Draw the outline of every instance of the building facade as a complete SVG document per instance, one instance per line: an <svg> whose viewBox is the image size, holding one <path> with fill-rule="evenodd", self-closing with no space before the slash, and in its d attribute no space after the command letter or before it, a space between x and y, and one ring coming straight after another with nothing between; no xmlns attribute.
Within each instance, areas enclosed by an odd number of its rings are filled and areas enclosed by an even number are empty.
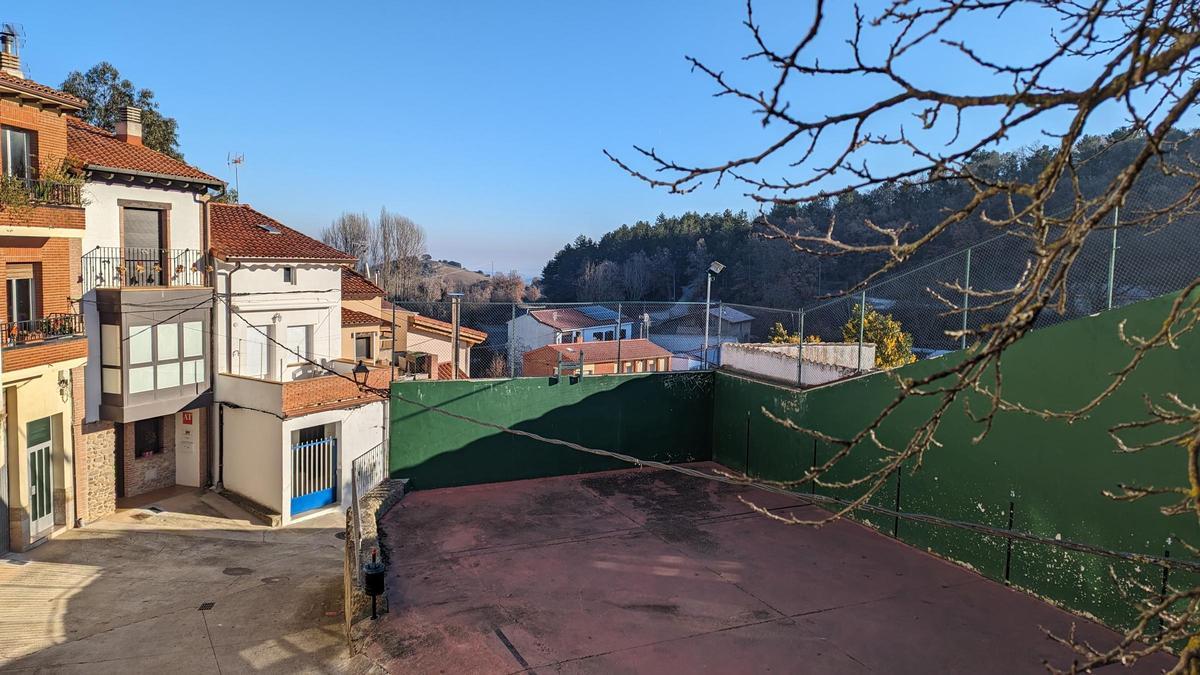
<svg viewBox="0 0 1200 675"><path fill-rule="evenodd" d="M68 151L87 176L84 191L86 219L81 270L84 315L92 356L87 365L84 442L95 456L111 456L115 480L95 475L93 520L113 511L117 498L130 497L173 485L200 486L211 484L209 431L212 399L211 351L212 283L207 240L206 203L225 188L223 181L141 144L140 110L126 108L114 134L72 118L67 123Z"/></svg>
<svg viewBox="0 0 1200 675"><path fill-rule="evenodd" d="M573 374L579 371L581 360L583 374L624 374L654 372L665 372L671 369L671 352L645 339L632 339L619 341L579 342L572 344L550 344L525 353L523 357L524 375L529 376L549 376L557 374Z"/></svg>
<svg viewBox="0 0 1200 675"><path fill-rule="evenodd" d="M276 515L283 525L306 513L336 504L344 508L349 501L353 460L381 444L387 420L386 391L390 381L390 369L371 367L364 373L355 374L356 359L342 353L342 270L356 259L296 231L245 205L209 204L209 218L217 303L215 318L217 340L213 472L224 488Z"/></svg>
<svg viewBox="0 0 1200 675"><path fill-rule="evenodd" d="M86 471L89 463L80 441L85 361L89 350L79 309L79 261L85 221L79 180L69 167L67 152L67 118L86 103L72 96L26 79L21 71L14 34L0 34L0 273L5 279L0 289L6 313L0 341L3 392L0 437L0 552L28 550L87 516Z"/></svg>
<svg viewBox="0 0 1200 675"><path fill-rule="evenodd" d="M584 305L578 307L535 309L508 321L508 336L517 354L522 354L546 345L609 341L619 339L624 340L642 336L635 334L635 322L627 316L618 316L617 312L601 305Z"/></svg>

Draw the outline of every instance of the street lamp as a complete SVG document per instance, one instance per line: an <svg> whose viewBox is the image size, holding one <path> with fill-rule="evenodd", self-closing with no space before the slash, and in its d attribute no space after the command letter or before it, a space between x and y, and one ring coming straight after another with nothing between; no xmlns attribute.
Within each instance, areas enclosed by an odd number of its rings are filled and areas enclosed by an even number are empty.
<svg viewBox="0 0 1200 675"><path fill-rule="evenodd" d="M359 360L352 372L354 380L360 387L366 386L369 370L365 365L363 361Z"/></svg>
<svg viewBox="0 0 1200 675"><path fill-rule="evenodd" d="M703 358L704 368L708 370L709 364L708 352L709 344L709 329L711 297L711 285L714 277L722 272L726 268L723 264L717 261L713 261L707 270L707 280L705 310L704 321L704 337Z"/></svg>

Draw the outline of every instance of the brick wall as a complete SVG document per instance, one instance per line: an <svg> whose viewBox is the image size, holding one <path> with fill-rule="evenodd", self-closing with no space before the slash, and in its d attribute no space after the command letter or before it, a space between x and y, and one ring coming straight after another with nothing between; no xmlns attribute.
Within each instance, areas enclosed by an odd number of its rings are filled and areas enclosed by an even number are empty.
<svg viewBox="0 0 1200 675"><path fill-rule="evenodd" d="M4 350L3 364L3 372L12 372L26 368L54 363L76 358L82 358L87 356L87 339L81 336L76 338L52 341L44 344L10 348Z"/></svg>
<svg viewBox="0 0 1200 675"><path fill-rule="evenodd" d="M135 457L136 443L134 422L121 425L124 443L124 475L125 497L131 497L158 489L175 485L175 419L173 414L162 417L160 444L161 451L138 458Z"/></svg>
<svg viewBox="0 0 1200 675"><path fill-rule="evenodd" d="M36 206L36 207L13 210L5 209L0 211L0 226L15 227L31 227L81 230L85 229L85 213L83 207L63 206Z"/></svg>
<svg viewBox="0 0 1200 675"><path fill-rule="evenodd" d="M380 397L370 391L363 391L351 378L350 374L345 377L331 375L283 383L282 389L282 408L285 415L291 416L310 413L320 410L342 408L364 402L379 401ZM367 379L367 386L386 390L390 385L390 369L371 369Z"/></svg>
<svg viewBox="0 0 1200 675"><path fill-rule="evenodd" d="M80 463L77 458L77 465L83 465L85 474L86 501L82 496L79 501L80 517L85 523L92 522L115 512L117 491L116 460L116 439L117 427L113 422L100 421L84 425L81 431L85 450L85 461Z"/></svg>
<svg viewBox="0 0 1200 675"><path fill-rule="evenodd" d="M80 297L81 240L72 238L16 237L0 236L0 272L4 272L7 264L24 263L33 264L37 288L38 310L42 316L52 313L68 313L77 311L71 299ZM0 286L0 301L7 302L7 284Z"/></svg>
<svg viewBox="0 0 1200 675"><path fill-rule="evenodd" d="M67 124L65 114L43 109L30 105L23 105L16 101L6 99L0 101L0 124L17 127L37 133L37 152L40 166L44 169L55 167L68 156L67 143Z"/></svg>

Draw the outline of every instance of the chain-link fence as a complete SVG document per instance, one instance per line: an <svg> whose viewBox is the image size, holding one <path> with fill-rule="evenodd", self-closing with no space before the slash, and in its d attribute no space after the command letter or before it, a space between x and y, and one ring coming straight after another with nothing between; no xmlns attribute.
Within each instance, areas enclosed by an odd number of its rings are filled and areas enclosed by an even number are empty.
<svg viewBox="0 0 1200 675"><path fill-rule="evenodd" d="M871 345L881 320L895 321L917 359L936 357L961 348L1007 316L1009 305L988 295L1014 288L1037 256L1029 239L1003 234L925 264L902 271L854 293L801 308L786 309L716 302L687 302L499 303L398 301L398 351L425 359L430 376L462 378L491 378L536 375L630 373L703 369L724 365L794 384L813 385L879 366L896 365L911 357ZM1163 208L1160 181L1149 181L1135 188L1113 220L1115 225L1090 232L1071 268L1061 300L1038 315L1037 329L1185 288L1200 271L1200 221L1190 210L1176 209L1169 217L1155 212ZM737 365L723 362L736 349L725 345L767 344L774 342L783 347L736 351ZM448 346L457 307L460 351L457 358Z"/></svg>

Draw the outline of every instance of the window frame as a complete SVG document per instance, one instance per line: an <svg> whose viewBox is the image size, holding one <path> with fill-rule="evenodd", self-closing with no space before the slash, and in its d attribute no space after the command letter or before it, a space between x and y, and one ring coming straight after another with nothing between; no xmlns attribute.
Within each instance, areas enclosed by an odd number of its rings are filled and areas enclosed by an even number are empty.
<svg viewBox="0 0 1200 675"><path fill-rule="evenodd" d="M286 345L284 350L287 355L287 365L291 366L307 364L312 358L313 325L309 324L304 324L300 325L288 325L285 331ZM293 329L299 329L303 331L304 335L303 349L293 351L293 342L292 333ZM298 356L296 352L300 352Z"/></svg>
<svg viewBox="0 0 1200 675"><path fill-rule="evenodd" d="M135 421L134 426L133 440L134 448L134 459L140 459L159 454L163 454L165 450L163 443L165 432L165 427L162 417L154 417ZM154 426L153 433L157 442L154 448L149 450L144 450L140 442L141 434L138 427L148 423Z"/></svg>
<svg viewBox="0 0 1200 675"><path fill-rule="evenodd" d="M36 272L27 277L11 277L7 279L6 320L13 323L32 321L38 318L37 288ZM28 301L28 317L22 319L14 312L17 308L16 300L24 295ZM18 292L19 282L28 282L28 288L26 293Z"/></svg>
<svg viewBox="0 0 1200 675"><path fill-rule="evenodd" d="M355 359L369 360L373 360L375 356L374 339L375 333L371 332L353 333L355 349ZM359 354L359 346L360 340L365 340L368 347L366 356Z"/></svg>
<svg viewBox="0 0 1200 675"><path fill-rule="evenodd" d="M0 127L0 174L6 177L14 177L26 180L32 180L36 179L38 172L36 165L37 151L36 153L37 134L35 130L5 125ZM24 151L25 175L19 175L11 172L11 138L12 134L20 134L25 138Z"/></svg>

